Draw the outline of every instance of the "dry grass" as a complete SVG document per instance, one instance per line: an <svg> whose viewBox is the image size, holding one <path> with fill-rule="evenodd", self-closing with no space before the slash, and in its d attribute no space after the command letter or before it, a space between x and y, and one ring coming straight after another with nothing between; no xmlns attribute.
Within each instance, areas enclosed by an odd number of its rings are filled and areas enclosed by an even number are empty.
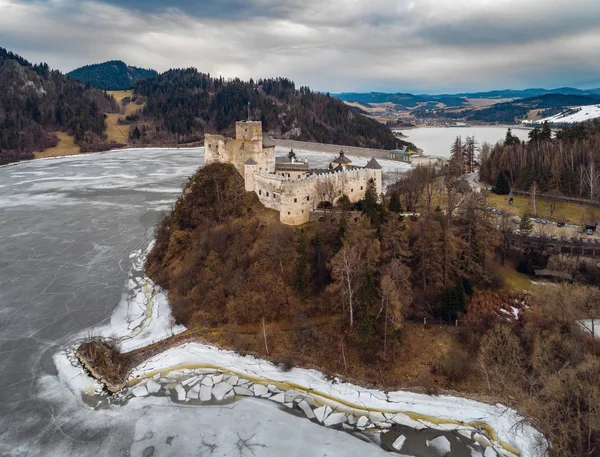
<svg viewBox="0 0 600 457"><path fill-rule="evenodd" d="M35 159L79 154L80 152L80 147L74 142L74 137L64 132L56 132L56 134L59 139L59 143L55 147L46 149L40 152L35 152Z"/></svg>
<svg viewBox="0 0 600 457"><path fill-rule="evenodd" d="M530 278L526 275L517 271L513 265L507 263L503 266L498 265L492 269L498 277L503 281L504 285L503 289L509 291L515 291L520 292L525 290L530 291L536 286L530 281Z"/></svg>
<svg viewBox="0 0 600 457"><path fill-rule="evenodd" d="M132 98L133 94L132 90L128 90L124 91L107 91L108 94L113 96L118 103L121 107L124 115L129 115L137 111L143 107L143 105L139 105L131 102L124 106L123 103L123 99L127 97Z"/></svg>
<svg viewBox="0 0 600 457"><path fill-rule="evenodd" d="M582 221L589 219L595 220L600 218L600 209L586 205L568 202L556 202L556 207L552 215L550 209L551 201L543 198L537 198L536 204L538 217L553 221L563 221L575 224L581 224ZM490 205L498 209L503 209L514 214L521 215L527 211L534 216L530 197L520 196L515 197L513 206L508 206L508 198L504 195L498 195L490 193L488 196L488 201Z"/></svg>
<svg viewBox="0 0 600 457"><path fill-rule="evenodd" d="M107 91L108 94L114 97L116 101L120 104L124 98L133 96L132 95L132 90L124 90L120 91Z"/></svg>
<svg viewBox="0 0 600 457"><path fill-rule="evenodd" d="M115 113L107 114L106 123L107 127L106 131L109 141L115 141L119 143L127 144L129 139L130 127L129 125L118 125L118 119L125 116L130 115L140 110L144 106L131 102L125 105L123 104L123 100L128 97L132 97L133 93L130 89L125 91L107 91L108 94L113 96L120 106L122 113Z"/></svg>
<svg viewBox="0 0 600 457"><path fill-rule="evenodd" d="M126 144L128 143L129 135L130 125L118 125L118 119L124 115L116 113L106 114L106 134L109 141L115 141L119 143Z"/></svg>

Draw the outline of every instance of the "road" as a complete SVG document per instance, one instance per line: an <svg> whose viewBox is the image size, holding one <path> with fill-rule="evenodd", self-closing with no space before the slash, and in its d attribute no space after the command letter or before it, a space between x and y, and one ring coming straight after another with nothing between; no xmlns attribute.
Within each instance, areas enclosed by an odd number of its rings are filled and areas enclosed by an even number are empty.
<svg viewBox="0 0 600 457"><path fill-rule="evenodd" d="M463 175L473 190L477 192L481 192L482 188L484 190L488 190L491 188L490 187L486 185L481 183L479 180L479 173L480 172L477 171Z"/></svg>

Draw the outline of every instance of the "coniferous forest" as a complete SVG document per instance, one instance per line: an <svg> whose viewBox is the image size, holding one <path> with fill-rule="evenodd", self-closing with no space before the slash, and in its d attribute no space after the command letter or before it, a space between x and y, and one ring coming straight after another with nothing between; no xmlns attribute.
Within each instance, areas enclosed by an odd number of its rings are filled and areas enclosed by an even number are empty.
<svg viewBox="0 0 600 457"><path fill-rule="evenodd" d="M491 147L482 148L480 178L492 184L496 183L500 174L505 175L511 187L527 191L535 185L539 191L580 198L595 199L600 195L600 120L592 120L570 127L566 127L553 134L548 125L530 130L528 143L522 142L508 131L504 142Z"/></svg>
<svg viewBox="0 0 600 457"><path fill-rule="evenodd" d="M102 140L104 129L104 113L117 110L116 102L103 92L69 79L58 71L51 70L46 63L34 64L0 47L0 164L34 158L33 152L54 146L58 143L55 131L65 131L74 136L76 142L85 150Z"/></svg>
<svg viewBox="0 0 600 457"><path fill-rule="evenodd" d="M215 78L191 68L170 70L153 78L140 81L133 87L136 97L142 97L146 104L141 117L131 129L131 139L142 142L151 142L163 139L174 140L180 144L200 140L205 132L232 134L235 121L247 119L249 101L250 119L262 121L264 131L279 137L301 140L376 148L394 148L397 142L390 130L378 122L363 115L330 95L313 92L307 87L296 88L293 82L285 78L279 78L245 82L238 79L227 81L221 78Z"/></svg>
<svg viewBox="0 0 600 457"><path fill-rule="evenodd" d="M115 60L97 64L83 66L72 71L66 75L71 78L84 83L88 83L97 89L115 91L128 89L139 80L155 76L158 74L155 70L141 68L129 66L123 61Z"/></svg>

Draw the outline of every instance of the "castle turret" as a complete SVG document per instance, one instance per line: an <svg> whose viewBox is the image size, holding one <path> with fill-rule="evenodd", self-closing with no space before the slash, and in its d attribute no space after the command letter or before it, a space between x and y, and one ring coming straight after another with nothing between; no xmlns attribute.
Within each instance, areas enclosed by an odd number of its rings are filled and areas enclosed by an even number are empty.
<svg viewBox="0 0 600 457"><path fill-rule="evenodd" d="M340 169L344 170L351 166L352 162L349 158L345 156L344 150L340 150L339 156L332 161L331 163L331 167L329 168L336 169Z"/></svg>

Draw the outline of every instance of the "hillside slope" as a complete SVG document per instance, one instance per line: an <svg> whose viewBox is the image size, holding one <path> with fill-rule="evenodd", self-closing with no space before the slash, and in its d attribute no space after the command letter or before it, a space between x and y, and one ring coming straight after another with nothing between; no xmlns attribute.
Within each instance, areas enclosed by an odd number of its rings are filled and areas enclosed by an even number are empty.
<svg viewBox="0 0 600 457"><path fill-rule="evenodd" d="M155 76L158 74L155 70L149 69L144 69L127 65L122 61L115 60L102 63L84 66L67 73L67 76L80 82L87 83L96 88L104 90L125 90L131 88L137 81Z"/></svg>
<svg viewBox="0 0 600 457"><path fill-rule="evenodd" d="M540 110L539 116L543 117L552 116L562 111L567 107L597 104L600 103L600 95L581 95L561 94L553 93L506 102L496 104L487 108L481 109L470 109L457 112L446 112L443 110L426 110L422 109L413 111L415 115L431 117L442 116L449 118L480 122L499 123L517 123L526 117L531 110Z"/></svg>
<svg viewBox="0 0 600 457"><path fill-rule="evenodd" d="M194 69L175 69L137 83L134 87L134 94L147 102L140 120L132 130L133 140L148 143L166 139L182 143L200 140L205 132L233 133L235 121L247 118L249 109L251 118L262 121L264 130L276 137L336 144L391 149L397 144L394 136L387 127L361 114L337 99L328 95L313 92L307 87L296 88L292 81L282 78L246 82L236 79L229 81L213 78Z"/></svg>
<svg viewBox="0 0 600 457"><path fill-rule="evenodd" d="M600 118L600 104L595 105L588 105L571 108L566 109L555 115L536 121L524 121L523 124L536 124L541 125L547 122L550 124L574 124L598 118Z"/></svg>
<svg viewBox="0 0 600 457"><path fill-rule="evenodd" d="M117 110L116 102L101 91L84 86L68 78L59 72L50 70L47 64L33 65L23 58L0 47L0 164L34 158L33 152L56 146L59 140L54 132L61 131L67 132L84 151L95 149L102 144L104 128L104 113Z"/></svg>

